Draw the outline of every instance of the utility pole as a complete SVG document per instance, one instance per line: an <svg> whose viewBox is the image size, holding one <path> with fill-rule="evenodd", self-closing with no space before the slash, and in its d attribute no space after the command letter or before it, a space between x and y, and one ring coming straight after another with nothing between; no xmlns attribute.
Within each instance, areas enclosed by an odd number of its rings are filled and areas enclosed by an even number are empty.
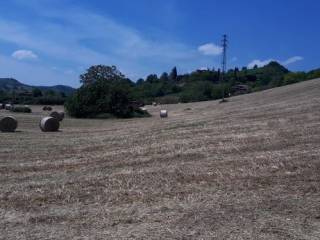
<svg viewBox="0 0 320 240"><path fill-rule="evenodd" d="M228 41L227 39L227 35L225 34L223 35L222 44L223 51L222 62L222 71L220 77L220 81L222 85L224 82L224 79L227 68L227 52L226 54ZM222 102L226 101L225 100L224 98L225 94L225 90L223 85L222 86Z"/></svg>

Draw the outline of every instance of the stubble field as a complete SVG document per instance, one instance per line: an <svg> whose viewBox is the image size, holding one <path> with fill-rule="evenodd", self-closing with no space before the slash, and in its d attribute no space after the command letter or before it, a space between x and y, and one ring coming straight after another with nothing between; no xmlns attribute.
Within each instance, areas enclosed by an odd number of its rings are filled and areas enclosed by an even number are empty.
<svg viewBox="0 0 320 240"><path fill-rule="evenodd" d="M40 118L45 115L40 106L33 106L33 114L13 114L19 121L18 131L14 133L0 133L0 239L269 239L320 239L320 79L289 86L231 98L228 103L221 104L217 101L162 106L169 110L169 119L159 119L160 106L146 106L153 118L118 120L87 120L66 118L61 125L61 131L56 133L42 133L38 126ZM0 117L9 114L4 110L0 110Z"/></svg>

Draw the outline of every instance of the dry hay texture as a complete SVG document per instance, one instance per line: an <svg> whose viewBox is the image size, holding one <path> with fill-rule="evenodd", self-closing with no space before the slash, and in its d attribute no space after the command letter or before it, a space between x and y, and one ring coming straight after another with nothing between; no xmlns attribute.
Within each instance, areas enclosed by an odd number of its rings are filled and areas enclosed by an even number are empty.
<svg viewBox="0 0 320 240"><path fill-rule="evenodd" d="M63 120L65 115L64 116L64 112L59 111L61 112L54 111L50 113L50 117L52 117L56 119L60 122Z"/></svg>
<svg viewBox="0 0 320 240"><path fill-rule="evenodd" d="M3 117L1 118L0 116L0 131L3 132L13 132L17 129L18 125L18 122L15 117L9 116L5 116L7 117Z"/></svg>
<svg viewBox="0 0 320 240"><path fill-rule="evenodd" d="M40 129L44 132L54 132L58 131L60 126L59 121L58 119L51 117L44 117L46 118L42 118L39 124Z"/></svg>
<svg viewBox="0 0 320 240"><path fill-rule="evenodd" d="M43 114L42 107L32 106L33 113L29 115L19 115L19 134L1 133L0 145L0 239L167 239L252 239L277 240L320 239L320 80L310 81L257 93L233 97L223 105L218 101L160 106L145 106L154 117L141 119L109 120L88 120L67 118L62 122L63 132L39 135L38 120ZM164 122L158 115L162 107L170 111L170 117ZM62 108L54 107L59 112Z"/></svg>

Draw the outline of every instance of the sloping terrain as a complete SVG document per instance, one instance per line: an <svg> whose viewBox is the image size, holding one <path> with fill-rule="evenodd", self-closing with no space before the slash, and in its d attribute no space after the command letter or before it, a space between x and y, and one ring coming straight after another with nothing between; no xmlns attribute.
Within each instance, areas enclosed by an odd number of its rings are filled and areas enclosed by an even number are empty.
<svg viewBox="0 0 320 240"><path fill-rule="evenodd" d="M73 88L68 86L62 85L50 86L32 86L24 84L15 79L9 78L0 78L0 91L5 91L5 92L9 91L24 92L31 92L34 88L38 88L44 91L53 90L51 91L58 92L62 92L67 95L73 94L72 93L76 90Z"/></svg>
<svg viewBox="0 0 320 240"><path fill-rule="evenodd" d="M148 106L153 118L122 120L91 120L65 119L59 133L41 133L38 126L39 120L43 114L37 106L31 115L15 114L19 122L19 131L11 134L0 133L0 239L269 239L320 239L320 79L232 98L227 103L221 104L217 101L163 106L169 110L169 119L159 119L158 114L160 107ZM1 116L5 115L5 111L0 111Z"/></svg>

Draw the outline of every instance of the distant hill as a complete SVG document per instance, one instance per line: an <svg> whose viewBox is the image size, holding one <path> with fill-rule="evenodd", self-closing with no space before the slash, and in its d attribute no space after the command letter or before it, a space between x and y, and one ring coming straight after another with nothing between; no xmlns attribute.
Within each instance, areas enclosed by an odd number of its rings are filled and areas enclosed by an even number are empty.
<svg viewBox="0 0 320 240"><path fill-rule="evenodd" d="M75 89L69 86L62 85L50 86L33 86L24 84L15 79L11 78L0 78L0 91L11 92L13 91L18 92L31 92L33 89L38 88L43 91L48 91L50 90L59 93L63 92L65 95L69 95L73 93Z"/></svg>

